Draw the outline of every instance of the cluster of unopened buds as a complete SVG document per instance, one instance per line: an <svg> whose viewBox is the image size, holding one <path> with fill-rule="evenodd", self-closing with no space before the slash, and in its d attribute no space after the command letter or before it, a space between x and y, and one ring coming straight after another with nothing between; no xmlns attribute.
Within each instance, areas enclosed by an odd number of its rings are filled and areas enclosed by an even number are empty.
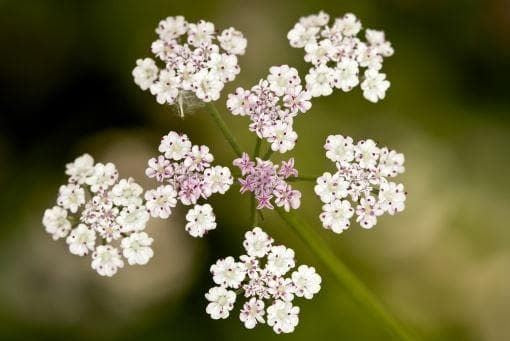
<svg viewBox="0 0 510 341"><path fill-rule="evenodd" d="M238 179L241 186L241 193L248 192L252 192L258 202L257 209L262 209L264 208L273 209L274 207L271 202L272 198L278 207L283 207L287 213L291 209L299 209L301 194L298 190L293 189L285 180L291 177L298 177L298 172L294 167L294 159L292 158L287 161L282 161L280 166L275 165L269 160L263 160L256 157L256 162L252 161L247 153L243 153L242 157L234 160L233 164L239 168L243 177Z"/></svg>
<svg viewBox="0 0 510 341"><path fill-rule="evenodd" d="M245 53L247 42L242 33L231 27L217 34L213 23L202 20L197 23L189 23L181 16L167 18L161 21L156 29L159 38L154 41L151 48L154 55L165 65L161 69L152 58L138 59L135 68L132 73L136 84L143 90L149 89L159 104L178 104L181 115L183 115L183 106L191 94L202 101L207 102L218 100L225 83L233 81L240 71L238 64L237 56Z"/></svg>
<svg viewBox="0 0 510 341"><path fill-rule="evenodd" d="M237 88L235 94L228 95L227 106L232 115L249 116L251 120L249 130L256 133L259 138L264 139L270 144L273 151L284 153L294 148L298 135L293 129L293 119L300 113L304 113L311 108L311 94L302 88L300 78L296 69L287 65L271 67L267 79L263 79L255 86L248 90Z"/></svg>
<svg viewBox="0 0 510 341"><path fill-rule="evenodd" d="M382 31L365 30L366 42L357 37L361 30L361 22L352 14L347 14L328 25L330 15L321 12L301 19L287 35L291 46L305 49L305 60L313 65L305 77L306 86L302 85L297 69L288 65L272 66L269 75L248 91L240 87L228 97L226 104L232 115L250 117L249 130L257 135L257 142L252 157L245 153L213 105L208 105L215 122L238 157L232 162L239 170L240 193L252 193L252 226L257 225L257 210L275 209L289 225L301 226L297 219L290 219L301 204L301 193L290 185L291 181L316 180L315 192L324 204L319 218L325 228L339 234L349 227L352 216L364 229L372 228L383 213L395 214L404 210L406 195L403 185L388 180L404 172L404 156L369 139L354 143L352 138L330 134L325 143L326 156L337 165L334 173L326 172L321 176L299 177L293 157L276 165L270 158L273 152L284 153L294 149L298 136L294 128L294 117L311 109L312 98L332 94L334 87L348 92L359 84L365 98L374 103L382 99L390 85L381 71L383 58L393 55L393 49ZM67 165L68 183L60 187L57 205L45 211L42 223L54 239L65 238L71 253L82 256L92 253L92 267L102 276L113 276L124 264L123 256L129 264L145 264L153 257L152 240L144 230L150 218L169 218L178 203L192 207L187 211L185 229L192 237L202 237L218 226L212 207L206 201L214 193L225 194L235 181L228 167L213 165L214 157L206 145L193 145L187 135L171 131L161 139L158 156L150 159L145 174L159 182L159 187L145 191L131 178L119 180L116 167L111 163L95 163L91 156L85 154ZM273 241L261 228L256 227L246 233L243 244L246 253L236 260L232 257L218 260L210 269L216 286L210 289L205 296L208 301L206 312L214 319L226 319L230 314L239 295L245 298L239 317L247 329L266 322L277 333L291 333L298 324L300 308L293 305L293 298L300 297L310 299L321 290L321 278L311 266L301 265L295 269L294 251ZM188 23L181 15L161 20L156 30L158 37L151 47L159 62L149 58L139 59L132 73L135 83L143 90L150 90L160 104L176 104L182 116L186 105L193 102L212 102L218 100L225 83L233 81L239 72L237 56L244 54L247 43L241 32L229 27L218 35L212 22ZM323 261L326 256L317 250L317 242L308 242ZM267 152L260 157L260 147L267 143ZM310 235L300 234L306 242ZM332 267L329 257L325 265Z"/></svg>
<svg viewBox="0 0 510 341"><path fill-rule="evenodd" d="M163 137L158 150L163 154L149 160L146 175L164 184L155 189L147 191L145 195L147 208L152 217L167 219L179 200L185 206L193 205L186 215L187 223L185 229L192 237L202 237L209 231L216 228L215 216L210 204L196 204L200 199L206 200L214 193L224 194L234 182L229 167L215 166L210 166L214 159L207 146L192 145L187 135L172 131Z"/></svg>
<svg viewBox="0 0 510 341"><path fill-rule="evenodd" d="M370 29L365 30L365 42L357 37L362 28L362 24L354 14L348 13L341 17L335 19L332 25L328 26L330 16L324 12L301 18L289 32L287 36L292 47L304 49L306 53L304 59L314 65L305 77L307 90L315 97L330 95L335 87L345 92L349 91L360 84L364 97L371 102L376 102L385 97L386 90L390 87L390 82L386 80L386 75L380 72L383 62L383 58L393 55L394 51L390 42L386 41L384 32ZM365 69L363 77L360 77L360 67Z"/></svg>
<svg viewBox="0 0 510 341"><path fill-rule="evenodd" d="M277 333L289 333L293 332L299 321L300 308L292 303L295 297L302 297L306 299L312 299L321 289L321 278L316 272L314 268L306 265L301 265L289 275L289 272L296 267L295 254L293 250L282 245L274 245L274 240L258 227L254 227L251 231L246 232L243 244L246 254L240 256L238 262L232 257L220 259L210 268L214 282L217 286L211 288L205 295L206 299L210 302L207 306L206 311L213 319L226 319L232 310L238 295L243 296L246 300L241 309L239 317L247 329L253 329L257 324L267 323Z"/></svg>
<svg viewBox="0 0 510 341"><path fill-rule="evenodd" d="M388 181L386 177L394 177L404 172L404 155L384 147L380 149L372 139L362 140L355 144L352 138L339 135L331 135L327 138L325 146L327 158L336 163L337 171L333 174L326 172L318 178L315 188L316 193L324 204L320 219L326 229L330 229L337 234L350 227L350 218L356 213L356 220L363 228L370 229L377 223L377 217L386 212L391 215L404 210L406 195L403 185ZM349 199L358 205L352 205Z"/></svg>
<svg viewBox="0 0 510 341"><path fill-rule="evenodd" d="M46 210L43 219L43 224L47 232L51 234L54 240L65 238L71 253L80 256L92 254L92 268L103 276L113 276L119 268L124 266L122 255L127 259L129 265L144 265L152 258L153 254L151 247L153 240L144 231L149 218L142 195L144 189L131 178L118 180L118 171L113 163L95 163L91 155L85 154L66 166L66 173L69 177L67 184L60 187L56 206Z"/></svg>

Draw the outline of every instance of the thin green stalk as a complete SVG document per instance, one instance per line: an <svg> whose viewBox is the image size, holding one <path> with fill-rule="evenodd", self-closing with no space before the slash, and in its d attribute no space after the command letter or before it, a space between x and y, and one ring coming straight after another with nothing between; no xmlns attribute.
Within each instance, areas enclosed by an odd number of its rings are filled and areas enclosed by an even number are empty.
<svg viewBox="0 0 510 341"><path fill-rule="evenodd" d="M215 106L212 102L207 103L207 107L211 115L215 122L222 132L227 141L230 145L238 157L242 157L242 149L238 143L235 137L231 132Z"/></svg>
<svg viewBox="0 0 510 341"><path fill-rule="evenodd" d="M255 158L259 156L261 146L262 142L262 140L258 137L257 137L254 151L253 156L253 158Z"/></svg>
<svg viewBox="0 0 510 341"><path fill-rule="evenodd" d="M315 182L317 178L316 176L299 176L297 177L291 177L287 179L286 180L286 181L291 182L304 181L311 182Z"/></svg>
<svg viewBox="0 0 510 341"><path fill-rule="evenodd" d="M337 280L355 299L359 303L371 311L373 315L383 323L393 335L404 340L411 340L411 338L400 324L385 308L378 299L346 266L331 250L328 244L309 225L294 214L285 212L282 208L277 207L276 211L287 224L294 229L307 246L316 254L326 267L330 270Z"/></svg>
<svg viewBox="0 0 510 341"><path fill-rule="evenodd" d="M262 157L263 160L268 160L274 152L271 148L270 145L267 151Z"/></svg>

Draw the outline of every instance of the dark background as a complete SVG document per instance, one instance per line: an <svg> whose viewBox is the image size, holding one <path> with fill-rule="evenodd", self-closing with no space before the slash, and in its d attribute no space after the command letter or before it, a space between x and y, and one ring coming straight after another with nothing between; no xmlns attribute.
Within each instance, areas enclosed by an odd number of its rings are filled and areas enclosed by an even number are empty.
<svg viewBox="0 0 510 341"><path fill-rule="evenodd" d="M59 183L65 181L63 165L85 151L93 154L98 161L115 161L124 177L132 176L148 187L155 186L143 176L147 159L156 154L159 138L171 129L187 132L195 144L209 144L219 164L229 165L233 155L204 109L198 108L181 120L171 107L158 105L150 94L141 92L132 80L131 72L137 58L149 56L158 20L170 15L184 15L189 21L212 20L220 30L234 25L248 37L247 54L240 58L241 74L225 88L217 104L247 150L252 148L254 137L247 129L247 119L225 115L225 98L236 86L250 87L265 75L271 65L289 64L306 73L302 50L290 48L285 35L301 16L324 10L334 17L353 11L366 27L385 30L396 51L383 68L392 84L385 100L375 105L364 100L359 89L314 100L312 110L295 121L300 141L292 152L301 173L318 174L333 167L324 157L322 146L328 134L339 133L359 139L368 137L406 154L406 173L400 177L408 192L407 210L396 216L384 216L374 230L365 231L355 224L339 237L321 228L317 216L321 208L310 183L298 185L304 194L301 211L355 273L379 296L397 317L424 339L502 340L510 338L508 319L510 315L510 233L508 217L510 190L508 185L509 143L510 6L507 0L433 2L429 1L192 1L0 1L0 8L0 338L11 339L172 339L325 339L391 339L390 335L345 293L287 226L269 213L263 227L279 241L296 250L298 262L316 266L324 279L322 292L312 301L301 301L300 323L294 335L276 336L266 325L247 332L238 320L237 311L226 321L211 321L205 313L204 293L213 285L207 269L217 258L241 253L242 236L249 226L248 198L232 191L212 200L220 222L218 229L201 240L190 238L184 231L182 213L150 225L149 233L155 236L155 257L147 267L128 267L112 279L100 278L89 268L89 260L70 256L63 241L53 242L41 225L43 209L53 205Z"/></svg>

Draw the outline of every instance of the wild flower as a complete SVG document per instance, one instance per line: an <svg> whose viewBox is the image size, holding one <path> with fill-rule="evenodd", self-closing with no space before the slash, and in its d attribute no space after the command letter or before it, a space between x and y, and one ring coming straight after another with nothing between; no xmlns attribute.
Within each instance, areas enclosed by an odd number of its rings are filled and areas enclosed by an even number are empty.
<svg viewBox="0 0 510 341"><path fill-rule="evenodd" d="M271 150L283 153L293 149L298 137L293 128L293 120L298 114L308 111L311 107L311 94L302 88L300 79L296 69L287 65L271 66L269 75L250 90L245 90L240 87L236 89L235 93L228 96L227 105L228 110L234 115L249 116L251 121L249 130L256 133L259 138L264 139L271 145Z"/></svg>
<svg viewBox="0 0 510 341"><path fill-rule="evenodd" d="M329 27L329 15L324 12L320 13L300 18L299 22L289 31L287 36L291 46L297 48L304 48L305 52L304 60L313 65L306 76L306 87L313 97L330 95L334 88L347 92L360 84L364 97L371 102L377 102L383 99L390 84L385 74L380 72L384 58L393 55L394 51L390 42L386 40L384 32L370 29L365 29L365 42L357 37L362 28L361 22L353 13L347 13L342 17L336 18ZM363 71L363 76L359 75Z"/></svg>
<svg viewBox="0 0 510 341"><path fill-rule="evenodd" d="M336 163L337 169L335 173L325 172L322 176L318 177L315 192L324 204L320 218L324 227L336 233L340 233L349 227L351 217L356 216L356 220L363 228L370 229L377 223L377 217L386 212L391 215L404 210L405 206L406 193L403 185L392 182L387 179L404 172L404 155L385 147L379 148L373 140L362 140L355 144L352 138L339 135L331 135L327 138L325 146L327 158Z"/></svg>
<svg viewBox="0 0 510 341"><path fill-rule="evenodd" d="M156 29L159 38L152 43L151 50L163 66L159 67L156 61L150 58L138 59L132 73L135 83L143 90L150 90L159 104L177 104L181 115L184 111L183 106L191 93L202 102L209 102L218 100L225 83L233 81L240 71L238 64L237 55L244 55L247 42L240 32L231 27L217 34L213 23L201 20L197 23L189 23L181 16L167 18L161 21Z"/></svg>
<svg viewBox="0 0 510 341"><path fill-rule="evenodd" d="M95 163L92 157L88 154L84 154L66 166L66 173L69 177L67 184L60 187L56 205L44 211L43 224L47 232L52 235L54 241L64 237L71 253L80 256L92 255L91 267L103 276L112 276L125 265L122 256L127 260L129 265L137 264L142 265L146 264L153 256L151 245L153 241L144 231L149 218L149 214L142 196L144 189L131 178L119 180L117 169L113 163Z"/></svg>
<svg viewBox="0 0 510 341"><path fill-rule="evenodd" d="M208 301L206 312L214 319L227 319L233 309L238 295L246 299L240 311L239 318L246 328L251 329L257 325L267 323L277 333L289 333L293 332L299 321L300 308L292 303L296 296L311 299L320 291L322 280L313 267L301 264L295 271L291 272L296 266L295 255L293 250L282 245L274 245L274 240L258 226L245 233L243 244L246 254L239 257L237 262L232 256L218 260L210 269L215 285L204 295Z"/></svg>
<svg viewBox="0 0 510 341"><path fill-rule="evenodd" d="M291 209L297 209L300 205L301 192L292 188L285 180L291 177L297 177L298 172L294 167L294 159L292 158L287 161L282 161L281 165L275 165L269 160L263 160L257 157L255 162L250 160L249 154L243 153L242 157L234 160L233 164L241 170L242 177L238 179L241 186L240 193L252 192L258 202L257 209L261 209L266 208L273 209L274 207L271 201L274 197L274 203L279 207L283 207L287 213Z"/></svg>
<svg viewBox="0 0 510 341"><path fill-rule="evenodd" d="M146 204L151 216L165 219L170 216L174 207L180 202L186 206L194 205L186 215L187 224L185 228L188 233L194 237L202 237L209 231L216 228L215 216L209 204L200 205L199 201L208 199L214 193L224 194L234 182L229 167L211 166L214 159L207 146L192 145L187 135L172 131L163 137L159 146L159 150L162 154L149 160L146 174L149 178L153 178L162 184L158 187L145 193Z"/></svg>

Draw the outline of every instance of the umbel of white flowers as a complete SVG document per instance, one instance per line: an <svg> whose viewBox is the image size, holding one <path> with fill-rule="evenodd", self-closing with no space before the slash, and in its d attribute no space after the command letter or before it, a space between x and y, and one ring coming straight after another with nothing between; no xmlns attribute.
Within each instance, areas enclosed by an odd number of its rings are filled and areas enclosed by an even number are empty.
<svg viewBox="0 0 510 341"><path fill-rule="evenodd" d="M320 218L324 227L336 233L340 233L350 226L350 218L356 213L356 220L364 229L371 229L377 222L377 217L386 212L391 215L404 210L406 195L403 184L397 184L387 180L404 172L404 155L384 147L380 149L372 139L362 140L355 144L352 138L339 135L330 135L326 140L325 148L327 158L336 163L337 171L333 174L326 172L318 178L315 188L316 193L324 204ZM355 203L354 207L348 199Z"/></svg>
<svg viewBox="0 0 510 341"><path fill-rule="evenodd" d="M85 154L66 166L66 173L69 177L68 183L60 187L56 206L48 209L44 212L43 223L47 232L52 235L54 241L65 237L71 253L80 256L92 255L91 267L101 276L112 276L125 265L122 256L126 259L129 265L146 265L153 255L151 245L153 241L144 231L149 217L142 195L144 190L131 178L118 180L118 171L113 163L95 163L91 155Z"/></svg>
<svg viewBox="0 0 510 341"><path fill-rule="evenodd" d="M159 68L156 61L150 58L138 59L132 73L135 83L143 90L150 90L159 104L177 104L181 115L184 113L183 104L190 94L194 94L200 101L207 102L218 100L225 83L233 81L240 70L238 64L237 55L244 55L247 43L242 33L232 27L224 30L217 36L213 23L202 20L197 23L189 23L181 16L167 18L161 21L156 29L159 38L152 43L152 52L164 66Z"/></svg>
<svg viewBox="0 0 510 341"><path fill-rule="evenodd" d="M365 29L365 36L366 42L357 37L363 26L354 14L348 13L341 17L335 19L331 26L327 26L330 18L327 13L321 11L320 13L300 18L299 22L289 31L287 36L291 46L297 48L304 48L305 52L304 60L314 65L306 76L306 87L313 97L330 95L335 87L345 92L350 91L360 83L364 98L372 102L377 102L385 97L385 93L390 86L385 74L380 72L384 58L393 55L394 51L390 42L386 41L384 32L370 29ZM363 76L359 76L361 67L365 69Z"/></svg>
<svg viewBox="0 0 510 341"><path fill-rule="evenodd" d="M289 274L296 266L294 250L281 245L274 245L274 240L258 227L254 227L251 231L246 232L243 244L246 254L240 256L237 262L232 256L218 260L210 269L215 285L204 295L209 302L205 311L214 319L226 319L230 314L239 295L247 300L242 306L239 317L247 329L253 329L257 324L267 323L277 333L292 333L299 322L299 307L293 304L294 298L299 297L310 299L321 290L321 278L316 272L314 268L306 265L301 265L295 270Z"/></svg>
<svg viewBox="0 0 510 341"><path fill-rule="evenodd" d="M171 131L162 138L159 148L160 156L149 159L146 174L149 178L153 178L163 184L155 189L146 191L147 208L152 217L165 219L169 217L178 201L187 206L194 205L186 214L187 223L185 229L192 237L202 237L208 232L216 228L216 221L211 205L197 203L207 199L214 193L225 194L233 183L233 179L229 167L215 166L211 165L214 159L207 146L192 145L187 135Z"/></svg>

